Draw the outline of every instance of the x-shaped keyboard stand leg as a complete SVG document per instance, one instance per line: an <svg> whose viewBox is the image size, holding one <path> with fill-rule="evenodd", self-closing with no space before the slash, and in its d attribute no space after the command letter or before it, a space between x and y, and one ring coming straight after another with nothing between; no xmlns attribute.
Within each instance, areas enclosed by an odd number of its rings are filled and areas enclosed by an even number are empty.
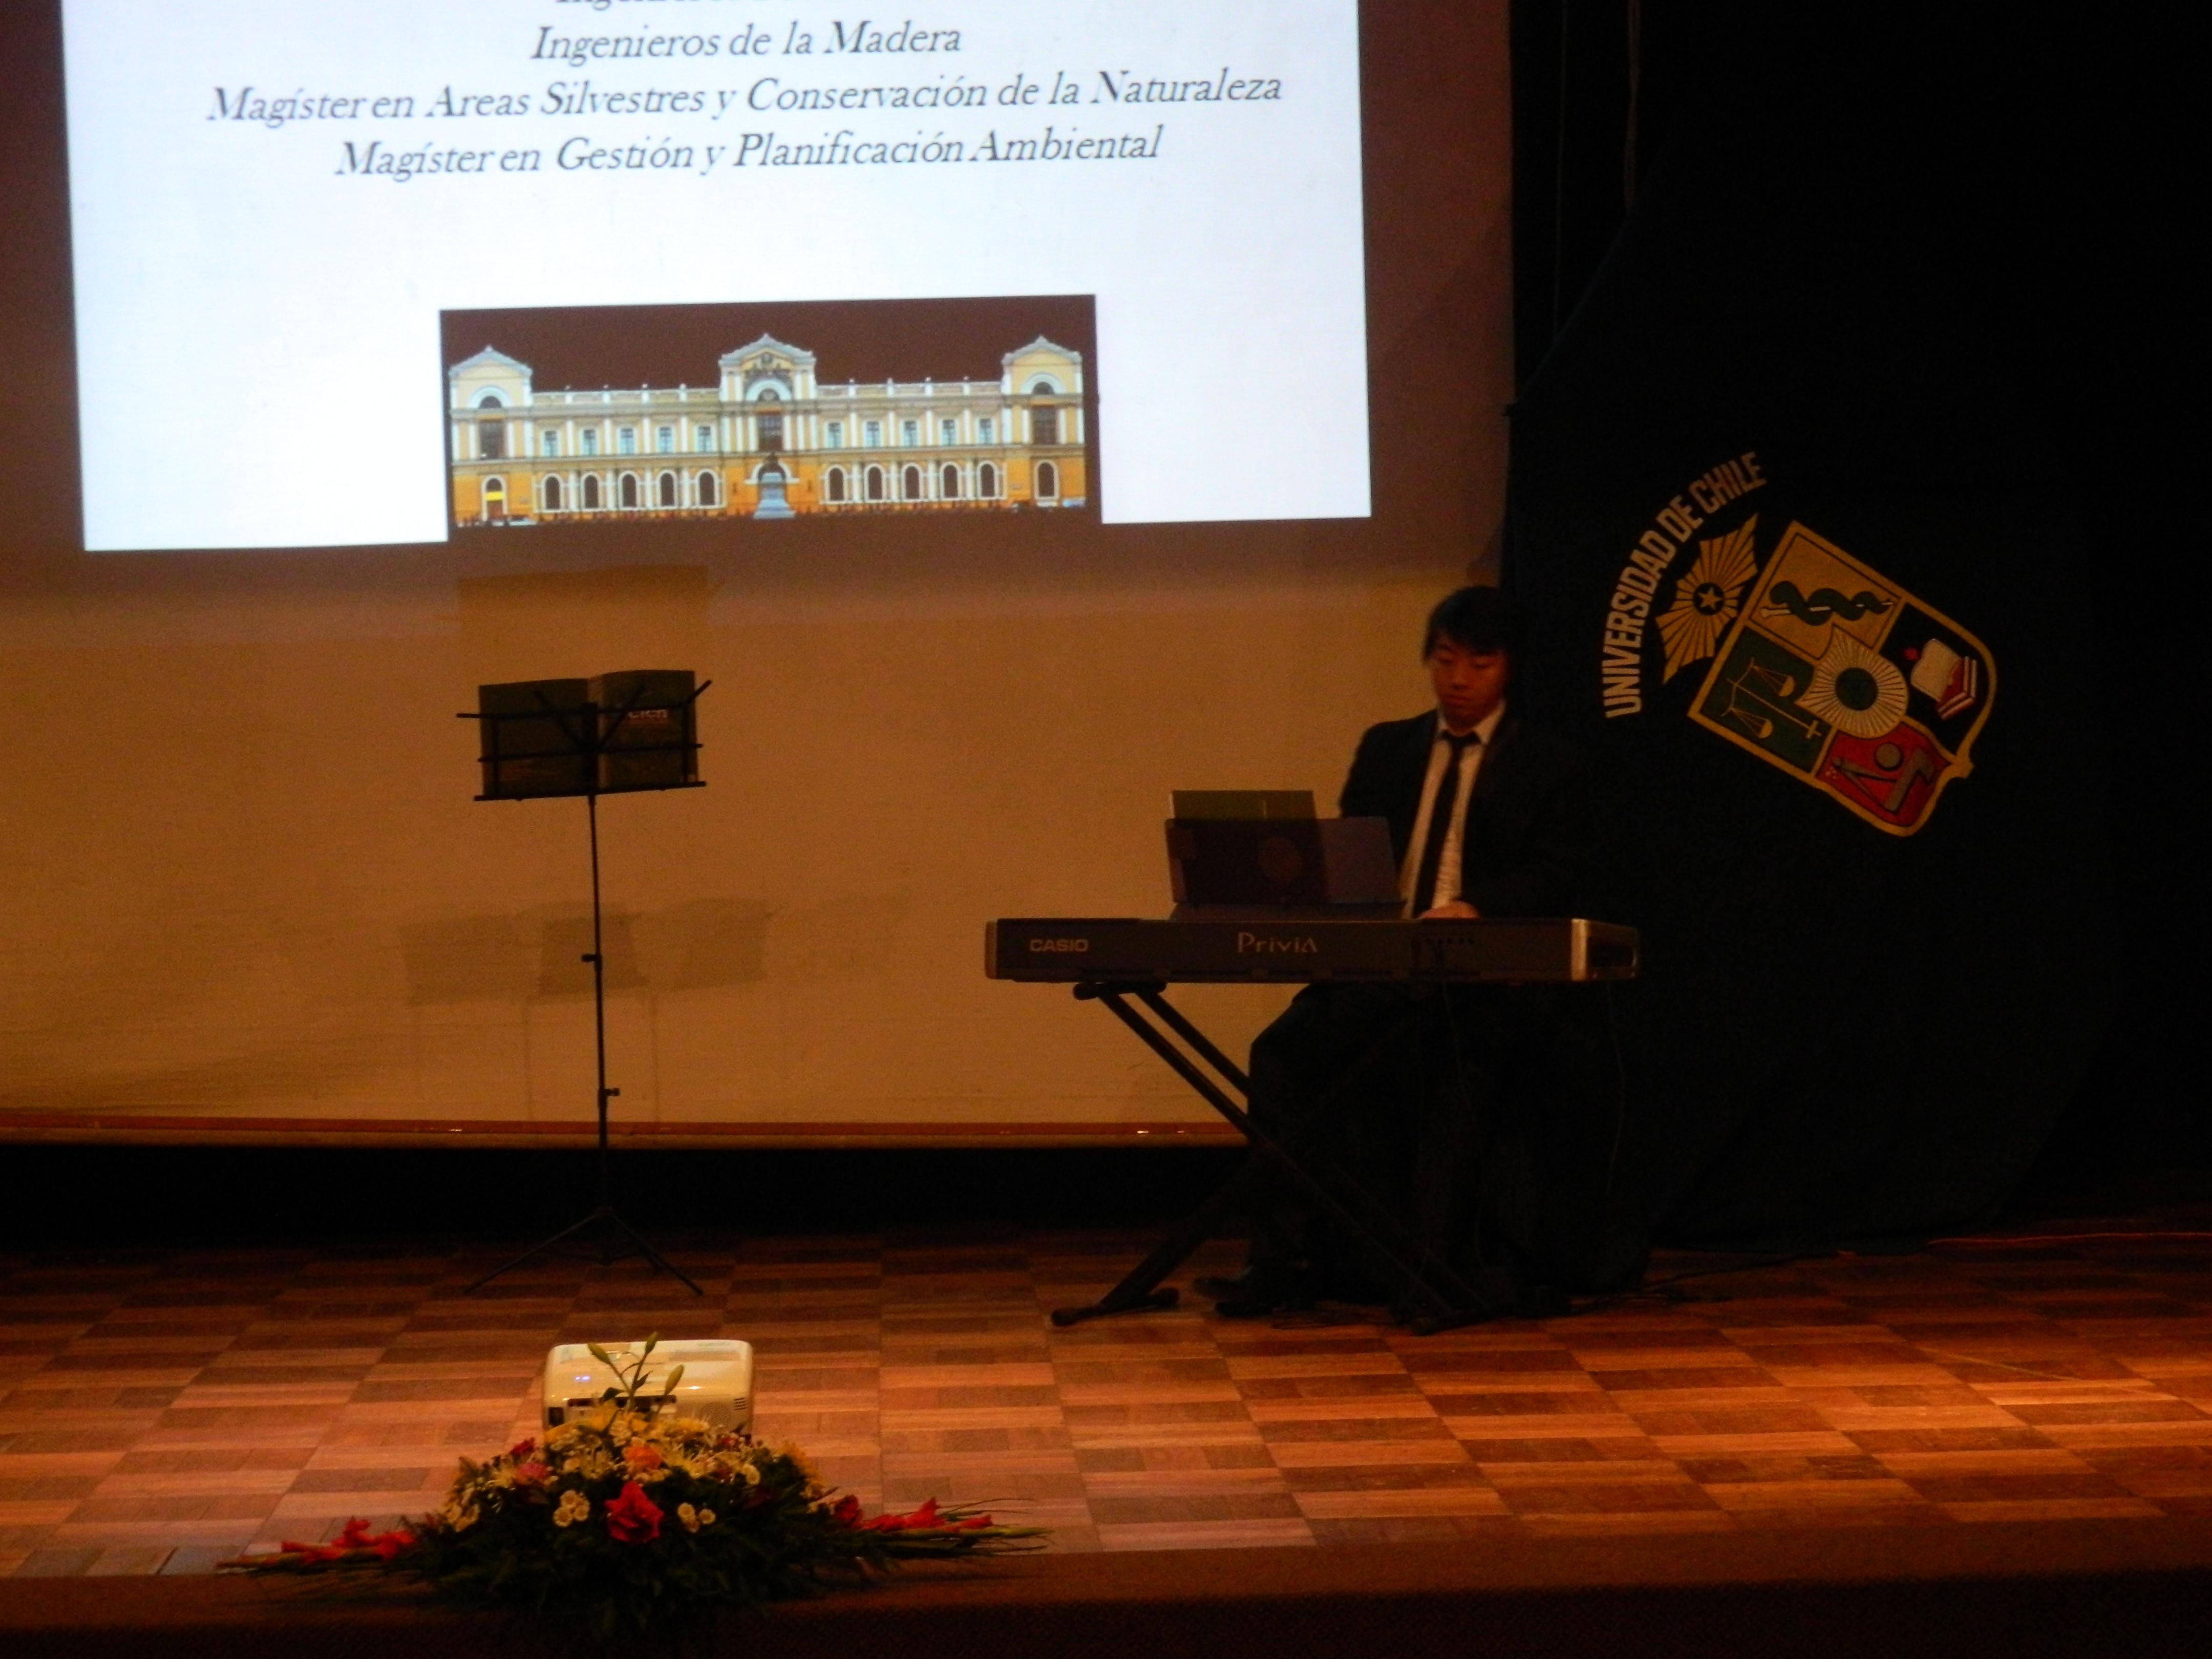
<svg viewBox="0 0 2212 1659"><path fill-rule="evenodd" d="M1096 1304L1053 1310L1052 1322L1061 1328L1114 1314L1175 1307L1179 1293L1161 1282L1185 1261L1270 1175L1298 1189L1342 1229L1364 1241L1406 1304L1414 1310L1413 1328L1425 1334L1482 1319L1504 1310L1490 1305L1434 1254L1410 1237L1395 1214L1364 1188L1336 1170L1324 1179L1258 1125L1230 1091L1249 1101L1249 1077L1166 1000L1163 982L1083 982L1073 989L1077 999L1101 1002L1245 1138L1253 1152L1231 1180ZM1170 1040L1170 1033L1188 1047L1188 1054Z"/></svg>

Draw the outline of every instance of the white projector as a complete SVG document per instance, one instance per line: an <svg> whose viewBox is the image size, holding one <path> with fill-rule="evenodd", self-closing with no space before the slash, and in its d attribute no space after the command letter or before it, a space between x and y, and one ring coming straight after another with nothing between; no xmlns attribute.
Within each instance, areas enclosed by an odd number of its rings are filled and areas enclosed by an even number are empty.
<svg viewBox="0 0 2212 1659"><path fill-rule="evenodd" d="M656 1342L639 1405L655 1413L695 1418L729 1432L749 1432L752 1423L753 1354L750 1343L733 1340L678 1340ZM621 1386L613 1371L592 1354L589 1344L557 1345L548 1352L543 1382L544 1425L550 1429L598 1405L606 1389ZM610 1355L625 1361L643 1349L643 1343L604 1343L598 1345ZM665 1390L665 1381L679 1364L684 1370L673 1392Z"/></svg>

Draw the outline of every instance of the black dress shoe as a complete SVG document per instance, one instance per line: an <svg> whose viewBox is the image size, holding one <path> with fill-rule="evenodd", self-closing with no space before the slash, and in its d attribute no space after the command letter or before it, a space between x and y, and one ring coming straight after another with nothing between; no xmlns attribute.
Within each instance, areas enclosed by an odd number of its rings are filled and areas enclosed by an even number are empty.
<svg viewBox="0 0 2212 1659"><path fill-rule="evenodd" d="M1233 1319L1261 1318L1279 1312L1310 1310L1321 1299L1322 1287L1313 1269L1290 1264L1255 1263L1232 1278L1210 1276L1194 1280L1194 1290L1216 1299L1216 1313L1221 1317Z"/></svg>

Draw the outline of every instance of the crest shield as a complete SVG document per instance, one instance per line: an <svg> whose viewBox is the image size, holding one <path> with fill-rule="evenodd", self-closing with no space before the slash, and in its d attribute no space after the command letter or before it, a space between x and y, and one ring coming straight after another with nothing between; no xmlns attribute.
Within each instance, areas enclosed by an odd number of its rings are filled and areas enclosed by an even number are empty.
<svg viewBox="0 0 2212 1659"><path fill-rule="evenodd" d="M1763 570L1744 592L1735 550L1718 547L1680 580L1705 571L1704 587L1688 586L1700 608L1730 623L1687 712L1693 721L1832 797L1861 818L1891 835L1911 835L1926 822L1945 787L1972 772L1971 747L1990 712L1996 678L1988 648L1968 631L1798 522L1790 523ZM1753 520L1738 533L1747 542Z"/></svg>

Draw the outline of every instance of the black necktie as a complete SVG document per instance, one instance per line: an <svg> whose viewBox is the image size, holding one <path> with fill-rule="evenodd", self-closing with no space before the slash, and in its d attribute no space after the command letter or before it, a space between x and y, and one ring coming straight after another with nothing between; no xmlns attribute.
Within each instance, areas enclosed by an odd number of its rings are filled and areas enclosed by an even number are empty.
<svg viewBox="0 0 2212 1659"><path fill-rule="evenodd" d="M1481 741L1478 733L1471 732L1462 737L1440 729L1438 737L1451 746L1452 752L1431 806L1431 815L1417 875L1413 914L1417 917L1434 907L1437 902L1436 886L1443 848L1456 807L1464 760L1468 750Z"/></svg>

